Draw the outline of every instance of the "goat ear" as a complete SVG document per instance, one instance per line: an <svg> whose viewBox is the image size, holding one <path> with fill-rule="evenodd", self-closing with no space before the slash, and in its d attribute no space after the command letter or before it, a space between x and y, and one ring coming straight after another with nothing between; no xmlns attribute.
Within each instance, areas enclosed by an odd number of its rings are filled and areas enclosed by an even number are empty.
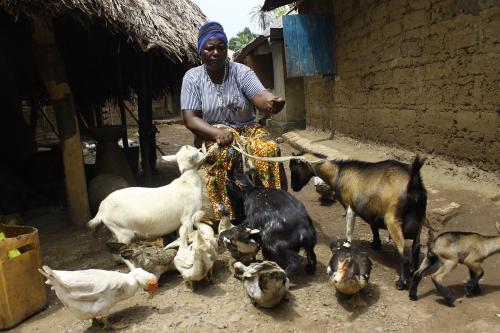
<svg viewBox="0 0 500 333"><path fill-rule="evenodd" d="M334 236L333 236L330 242L330 248L332 252L334 252L340 248L338 243L338 239Z"/></svg>
<svg viewBox="0 0 500 333"><path fill-rule="evenodd" d="M256 168L250 168L245 174L248 178L253 186L263 186L263 185L258 175Z"/></svg>
<svg viewBox="0 0 500 333"><path fill-rule="evenodd" d="M162 160L166 161L167 162L177 162L177 156L175 155L165 155L167 156L162 156Z"/></svg>

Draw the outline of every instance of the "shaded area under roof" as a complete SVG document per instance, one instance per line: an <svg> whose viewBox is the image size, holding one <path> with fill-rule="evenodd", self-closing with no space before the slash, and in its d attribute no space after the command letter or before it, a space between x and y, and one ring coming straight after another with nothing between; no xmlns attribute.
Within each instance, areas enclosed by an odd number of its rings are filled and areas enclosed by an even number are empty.
<svg viewBox="0 0 500 333"><path fill-rule="evenodd" d="M42 95L45 90L41 82L32 58L31 31L33 17L42 17L52 21L58 46L65 65L76 103L81 108L100 107L105 101L116 99L122 96L128 99L137 89L146 53L149 64L152 69L151 86L153 95L157 96L165 91L177 89L186 70L198 64L197 47L197 29L207 19L200 9L189 0L17 0L0 0L0 26L5 33L1 40L7 63L15 73L16 82L8 82L0 79L0 89L4 85L15 85L20 94L27 98L37 85ZM46 96L41 96L42 104Z"/></svg>

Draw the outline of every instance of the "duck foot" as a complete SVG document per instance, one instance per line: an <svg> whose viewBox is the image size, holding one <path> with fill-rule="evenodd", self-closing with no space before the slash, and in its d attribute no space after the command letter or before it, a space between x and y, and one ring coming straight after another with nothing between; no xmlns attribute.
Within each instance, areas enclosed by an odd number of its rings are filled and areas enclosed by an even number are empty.
<svg viewBox="0 0 500 333"><path fill-rule="evenodd" d="M193 292L195 291L195 285L194 281L186 281L186 284L189 290Z"/></svg>
<svg viewBox="0 0 500 333"><path fill-rule="evenodd" d="M360 293L357 293L352 296L352 298L351 296L347 302L355 309L359 307L367 307L368 305L366 301L358 294Z"/></svg>
<svg viewBox="0 0 500 333"><path fill-rule="evenodd" d="M99 318L95 318L92 320L92 324L95 325L100 326L105 330L111 331L112 330L121 330L127 328L129 325L121 321L116 322L114 323L110 323L107 317L101 317Z"/></svg>

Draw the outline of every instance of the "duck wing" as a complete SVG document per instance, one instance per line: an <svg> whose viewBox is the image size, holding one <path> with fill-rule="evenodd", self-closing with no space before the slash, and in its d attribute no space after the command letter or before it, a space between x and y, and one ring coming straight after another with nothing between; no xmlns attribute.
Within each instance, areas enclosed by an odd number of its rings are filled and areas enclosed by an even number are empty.
<svg viewBox="0 0 500 333"><path fill-rule="evenodd" d="M369 258L367 253L362 252L358 252L360 253L355 254L355 257L357 265L357 269L360 275L368 279L370 276L372 268L372 262Z"/></svg>
<svg viewBox="0 0 500 333"><path fill-rule="evenodd" d="M43 274L47 277L47 283L53 286L57 294L69 300L80 301L97 301L112 294L124 286L127 281L126 274L118 272L90 269L91 270L69 271L57 271L51 270L48 266L44 266L43 270L47 275Z"/></svg>

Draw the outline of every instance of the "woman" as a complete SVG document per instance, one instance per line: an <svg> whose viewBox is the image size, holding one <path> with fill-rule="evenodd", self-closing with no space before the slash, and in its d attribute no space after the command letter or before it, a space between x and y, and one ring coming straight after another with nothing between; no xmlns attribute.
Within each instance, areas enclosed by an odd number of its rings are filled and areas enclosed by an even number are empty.
<svg viewBox="0 0 500 333"><path fill-rule="evenodd" d="M227 38L221 25L216 22L207 22L200 28L198 36L198 51L203 64L188 71L184 76L181 93L181 107L183 119L186 127L195 134L198 139L205 140L208 146L214 142L223 147L218 154L209 160L210 165L206 170L207 189L215 217L220 219L220 213L217 208L221 202L230 208L230 203L225 192L225 183L228 171L241 168L240 155L230 146L234 138L242 135L250 141L247 148L251 154L259 156L277 156L279 151L276 143L271 140L267 131L258 124L255 114L255 107L263 113L274 114L282 110L285 103L280 97L275 96L265 89L253 71L245 65L229 61L227 57ZM264 186L277 188L281 187L281 181L278 163L255 161L257 172ZM217 128L215 124L224 124L223 128Z"/></svg>

